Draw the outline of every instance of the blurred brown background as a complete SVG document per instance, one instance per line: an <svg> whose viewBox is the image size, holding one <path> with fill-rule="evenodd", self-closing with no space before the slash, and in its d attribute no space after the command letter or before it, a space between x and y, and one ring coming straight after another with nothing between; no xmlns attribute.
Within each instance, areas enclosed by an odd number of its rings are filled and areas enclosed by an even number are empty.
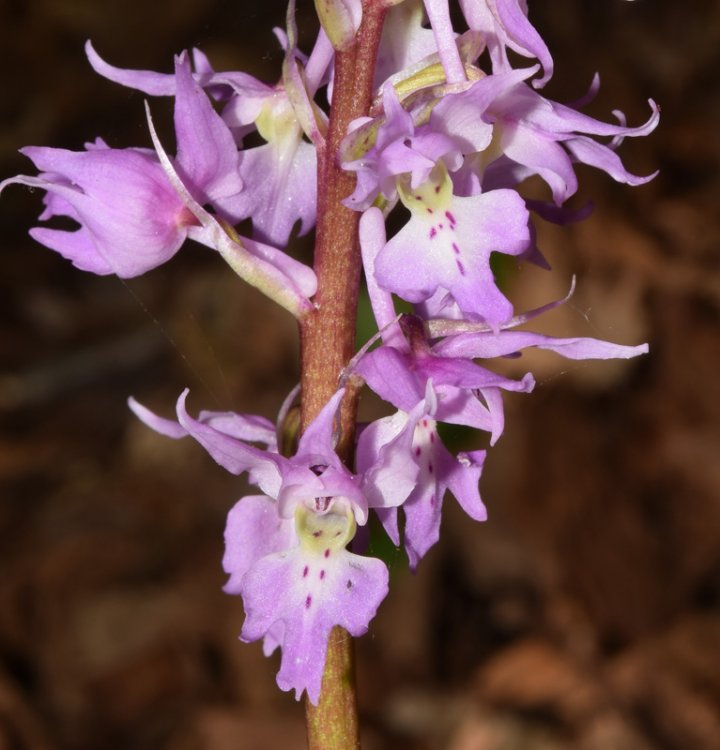
<svg viewBox="0 0 720 750"><path fill-rule="evenodd" d="M569 304L548 316L545 331L650 343L652 355L629 363L572 363L550 356L531 360L540 381L534 395L509 397L507 433L489 458L482 486L491 521L479 527L461 516L452 500L447 501L443 537L413 577L400 567L371 633L358 643L360 692L367 749L430 750L711 750L720 746L720 271L718 239L720 6L710 0L560 1L531 4L531 17L550 45L558 70L547 94L562 101L579 97L597 69L604 84L591 112L609 119L612 108L624 109L633 124L646 119L650 95L662 105L662 125L651 137L624 145L625 164L638 173L662 170L655 182L633 190L585 168L578 205L591 197L597 208L591 220L563 230L541 227L541 241L556 273L521 270L512 293L522 308L564 295L572 273L579 273L579 290ZM302 708L273 685L276 661L235 640L243 619L241 602L220 592L224 515L244 489L191 442L163 440L134 420L124 404L128 393L167 415L182 387L191 387L193 408L229 408L272 416L298 375L294 322L239 282L206 250L188 245L170 264L128 283L84 274L27 238L40 206L39 195L13 186L0 202L0 750L302 748ZM86 37L115 65L170 71L173 52L198 44L219 69L244 69L273 81L281 60L269 27L283 22L282 4L223 1L3 0L0 4L0 176L31 169L15 149L29 144L76 148L100 134L113 146L149 145L140 96L97 77L83 58ZM170 100L151 103L160 123L170 123ZM307 7L300 27L312 31Z"/></svg>

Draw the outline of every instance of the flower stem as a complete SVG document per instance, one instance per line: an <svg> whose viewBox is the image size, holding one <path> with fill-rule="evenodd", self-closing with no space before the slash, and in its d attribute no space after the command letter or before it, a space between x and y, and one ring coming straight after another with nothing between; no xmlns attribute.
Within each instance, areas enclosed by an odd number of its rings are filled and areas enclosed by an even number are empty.
<svg viewBox="0 0 720 750"><path fill-rule="evenodd" d="M358 236L359 214L343 206L341 201L353 192L355 177L340 168L337 158L339 146L352 120L367 114L371 103L374 68L385 12L382 0L367 0L363 4L363 19L354 45L336 54L333 98L325 146L318 149L318 189L316 237L314 267L318 279L317 308L302 317L300 325L302 371L301 425L305 429L337 390L339 375L354 353L357 304L361 266ZM330 635L320 698L317 707L306 701L306 715L309 750L355 750L360 747L354 679L352 638L343 630L336 627ZM349 389L340 411L340 442L336 449L343 460L350 460L353 445L358 394Z"/></svg>

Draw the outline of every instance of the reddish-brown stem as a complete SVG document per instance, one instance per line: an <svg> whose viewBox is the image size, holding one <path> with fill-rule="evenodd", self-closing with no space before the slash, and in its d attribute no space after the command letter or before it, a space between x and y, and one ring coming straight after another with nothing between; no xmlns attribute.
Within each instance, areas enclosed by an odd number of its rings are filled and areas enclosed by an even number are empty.
<svg viewBox="0 0 720 750"><path fill-rule="evenodd" d="M363 3L363 20L352 48L336 53L333 98L325 147L318 150L318 189L316 237L314 265L318 280L317 309L305 316L300 325L301 343L302 429L306 428L338 388L338 378L354 352L357 303L361 266L358 239L359 214L345 207L341 203L354 189L355 177L340 168L337 159L338 149L351 121L367 113L371 104L374 67L385 11L382 1L369 0ZM360 747L354 679L352 638L340 628L335 628L330 636L320 699L317 706L305 703L309 750L355 750ZM357 401L355 394L348 394L341 407L339 456L349 462L354 436Z"/></svg>
<svg viewBox="0 0 720 750"><path fill-rule="evenodd" d="M307 426L337 389L339 374L354 352L357 301L360 273L360 256L358 244L358 213L342 205L341 201L353 192L356 177L351 173L341 169L337 161L338 148L352 120L366 114L371 103L374 62L385 10L375 4L367 3L356 43L349 50L336 53L333 98L325 147L318 150L318 187L316 236L314 265L318 280L318 290L315 300L318 309L307 315L301 323L302 391L302 428ZM354 418L352 406L346 402L343 411L342 427L351 432Z"/></svg>

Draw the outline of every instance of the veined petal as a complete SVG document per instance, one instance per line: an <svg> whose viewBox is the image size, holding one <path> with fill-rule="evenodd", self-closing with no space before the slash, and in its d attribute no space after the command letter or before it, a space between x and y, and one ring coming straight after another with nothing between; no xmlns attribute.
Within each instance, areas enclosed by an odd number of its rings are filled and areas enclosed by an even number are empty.
<svg viewBox="0 0 720 750"><path fill-rule="evenodd" d="M314 102L299 68L299 63L295 56L286 56L283 66L283 77L286 93L295 113L299 124L305 134L316 148L323 147L327 126L327 116Z"/></svg>
<svg viewBox="0 0 720 750"><path fill-rule="evenodd" d="M463 145L464 154L483 151L489 146L493 135L493 124L483 120L482 116L494 101L505 92L530 77L539 68L535 67L488 76L477 81L464 91L459 93L449 93L442 97L432 111L430 118L430 124L434 131L442 132L459 140Z"/></svg>
<svg viewBox="0 0 720 750"><path fill-rule="evenodd" d="M233 214L240 218L251 217L255 234L259 239L282 247L286 246L294 225L300 220L300 235L306 234L314 226L316 218L316 177L317 168L315 147L303 141L299 131L240 153L240 173L246 186L245 191L237 197L232 207Z"/></svg>
<svg viewBox="0 0 720 750"><path fill-rule="evenodd" d="M401 331L396 323L396 313L391 294L379 286L375 277L375 259L386 243L385 220L379 208L371 207L365 211L361 217L359 227L359 238L367 287L372 309L378 328L382 333L383 342L391 347L394 343L401 347L404 342Z"/></svg>
<svg viewBox="0 0 720 750"><path fill-rule="evenodd" d="M239 414L232 412L223 412L202 410L199 414L198 420L217 430L236 439L254 443L263 443L267 449L273 452L277 452L277 440L275 427L271 421L259 415Z"/></svg>
<svg viewBox="0 0 720 750"><path fill-rule="evenodd" d="M489 387L503 387L510 390L514 390L518 387L517 382L506 378L487 369L466 358L436 356L434 352L433 355L414 359L413 368L421 378L430 379L437 385L441 384L464 389L474 390Z"/></svg>
<svg viewBox="0 0 720 750"><path fill-rule="evenodd" d="M449 3L445 0L424 0L424 4L435 39L437 51L445 73L447 83L452 84L462 82L466 80L465 70L459 54L455 38L455 34L450 17Z"/></svg>
<svg viewBox="0 0 720 750"><path fill-rule="evenodd" d="M646 176L634 175L625 169L619 156L611 149L584 136L579 136L565 141L564 145L577 161L600 169L608 174L616 181L634 186L644 184L652 180L658 174L658 170Z"/></svg>
<svg viewBox="0 0 720 750"><path fill-rule="evenodd" d="M424 16L422 0L405 0L390 8L386 16L376 62L374 88L379 89L382 84L394 74L409 69L415 64L436 52L435 38L432 30L423 27Z"/></svg>
<svg viewBox="0 0 720 750"><path fill-rule="evenodd" d="M409 415L400 411L385 420L381 420L368 426L361 435L357 446L358 470L363 478L363 487L369 506L377 508L399 506L406 500L416 486L418 467L412 458L412 440L418 420L429 411L424 400L419 402Z"/></svg>
<svg viewBox="0 0 720 750"><path fill-rule="evenodd" d="M171 74L163 74L152 71L125 69L118 68L109 64L101 58L95 50L90 40L85 42L85 51L91 66L98 74L112 81L127 87L135 89L152 96L170 96L175 94L175 76Z"/></svg>
<svg viewBox="0 0 720 750"><path fill-rule="evenodd" d="M108 275L114 273L115 269L99 252L91 234L86 227L81 227L75 231L60 230L43 227L36 227L29 230L29 235L38 242L57 252L63 257L72 262L75 267L99 275Z"/></svg>
<svg viewBox="0 0 720 750"><path fill-rule="evenodd" d="M223 558L223 569L231 576L223 588L226 593L233 594L241 593L242 580L247 571L261 558L270 554L291 548L297 543L294 520L283 518L279 516L276 502L267 496L259 495L242 497L229 512L225 532L225 550Z"/></svg>
<svg viewBox="0 0 720 750"><path fill-rule="evenodd" d="M156 432L164 436L174 439L179 439L188 436L188 432L178 421L161 417L140 403L133 397L129 397L127 402L129 407L136 417L146 425Z"/></svg>
<svg viewBox="0 0 720 750"><path fill-rule="evenodd" d="M270 421L258 415L243 415L232 412L204 411L200 412L198 421L230 437L245 441L264 444L269 451L277 452L277 441L274 427ZM178 421L161 417L137 401L134 397L129 397L127 402L129 407L142 422L155 431L163 435L177 440L190 434Z"/></svg>
<svg viewBox="0 0 720 750"><path fill-rule="evenodd" d="M318 90L328 78L331 70L331 66L334 56L334 49L324 30L320 29L312 51L305 66L305 76L308 95L312 98Z"/></svg>
<svg viewBox="0 0 720 750"><path fill-rule="evenodd" d="M557 206L577 191L577 181L571 159L597 167L605 171L618 181L633 185L643 184L656 176L638 177L628 172L614 151L625 137L642 136L654 130L659 120L659 108L650 100L652 112L647 122L638 127L627 127L622 113L615 112L620 124L604 123L561 104L546 99L521 82L497 96L488 109L488 117L494 121L502 153L493 155L494 161L486 159L482 183L485 189L500 185L512 185L533 174L539 174L550 186ZM614 136L610 145L598 144L589 135ZM503 162L508 159L515 163L515 168Z"/></svg>
<svg viewBox="0 0 720 750"><path fill-rule="evenodd" d="M594 359L631 358L648 352L647 343L636 346L626 346L591 338L579 337L562 339L524 331L500 331L502 332L463 333L447 337L433 347L433 352L439 355L451 357L491 358L510 355L529 347L534 347L553 351L569 359Z"/></svg>
<svg viewBox="0 0 720 750"><path fill-rule="evenodd" d="M338 437L335 430L335 421L338 410L345 393L345 389L341 387L331 398L301 436L295 457L298 462L302 461L309 466L316 464L338 468L343 465L335 451Z"/></svg>
<svg viewBox="0 0 720 750"><path fill-rule="evenodd" d="M544 75L532 83L537 88L541 87L551 78L553 71L553 61L548 49L544 42L527 18L527 4L518 0L460 0L461 9L470 28L483 34L486 41L492 63L493 73L503 73L511 69L507 52L508 48L525 57L536 57L544 68Z"/></svg>
<svg viewBox="0 0 720 750"><path fill-rule="evenodd" d="M281 484L281 474L280 467L286 460L276 454L253 447L216 429L211 426L191 417L187 411L185 404L189 390L185 390L178 399L177 408L178 420L187 433L200 443L217 463L233 474L241 474L246 471L250 472L250 480L259 486L265 494L276 498Z"/></svg>
<svg viewBox="0 0 720 750"><path fill-rule="evenodd" d="M270 277L274 277L307 299L316 293L317 287L317 278L312 268L288 255L277 248L255 240L235 234L231 237L229 232L225 232L228 239L221 239L225 252L220 252L232 268L235 257L243 266L248 258L253 258L265 268ZM190 238L218 250L218 228L212 226L209 228L191 227L188 233Z"/></svg>
<svg viewBox="0 0 720 750"><path fill-rule="evenodd" d="M653 100L649 100L651 115L645 123L637 127L628 127L622 120L619 124L603 122L563 104L549 100L526 86L518 86L499 98L497 105L498 111L503 110L509 113L513 118L522 120L535 130L554 137L579 133L588 135L607 136L625 136L634 137L647 135L655 129L659 122L659 109Z"/></svg>
<svg viewBox="0 0 720 750"><path fill-rule="evenodd" d="M439 538L442 505L445 492L449 488L465 511L475 520L486 520L486 512L479 495L478 486L484 452L480 451L470 454L461 454L457 459L449 453L438 436L435 419L427 417L420 420L416 428L413 443L413 455L420 468L416 488L402 507L405 515L404 544L411 568L415 569L420 560Z"/></svg>
<svg viewBox="0 0 720 750"><path fill-rule="evenodd" d="M188 56L184 53L175 60L176 93L174 119L177 141L176 169L184 183L200 204L211 203L224 212L226 199L231 199L241 191L243 186L239 173L239 154L231 132L220 116L215 112L207 97L192 75Z"/></svg>
<svg viewBox="0 0 720 750"><path fill-rule="evenodd" d="M46 229L35 232L36 238L72 260L78 267L100 273L114 273L123 278L137 276L165 262L177 252L187 235L187 223L192 220L155 159L141 150L97 148L81 152L39 147L28 147L20 150L43 172L39 177L17 176L0 183L0 191L13 182L41 188L58 197L48 201L41 218L48 218L52 215L66 215L80 223L80 232Z"/></svg>
<svg viewBox="0 0 720 750"><path fill-rule="evenodd" d="M247 617L240 637L246 641L257 640L272 631L278 638L277 622L282 623L282 659L277 681L282 690L294 690L298 699L305 690L311 702L318 704L329 634L334 626L339 625L356 637L363 634L388 590L388 570L381 561L352 554L344 548L355 532L351 514L331 513L320 517L298 508L295 522L300 546L259 559L249 570L242 581L242 594Z"/></svg>
<svg viewBox="0 0 720 750"><path fill-rule="evenodd" d="M486 455L486 451L472 451L458 454L457 459L453 458L454 463L452 468L447 475L447 482L448 488L458 501L465 512L473 519L479 521L487 521L487 512L479 493L479 481Z"/></svg>
<svg viewBox="0 0 720 750"><path fill-rule="evenodd" d="M353 41L361 23L362 15L362 0L315 0L315 6L321 25L335 49L341 51L347 48Z"/></svg>
<svg viewBox="0 0 720 750"><path fill-rule="evenodd" d="M490 445L494 446L503 433L505 421L504 416L504 409L501 388L482 388L481 393L486 403L491 419L491 434ZM531 390L534 386L534 379L530 378L530 382L526 390Z"/></svg>
<svg viewBox="0 0 720 750"><path fill-rule="evenodd" d="M254 255L242 245L239 236L231 237L226 229L194 199L178 175L172 163L160 143L151 118L149 108L146 103L148 124L153 142L161 164L172 186L186 207L198 220L205 231L201 233L197 233L192 236L216 249L239 276L263 292L298 317L313 308L312 304L300 291L292 278L288 277L278 266Z"/></svg>
<svg viewBox="0 0 720 750"><path fill-rule="evenodd" d="M540 175L550 187L555 205L560 205L577 191L578 184L570 159L564 149L552 139L536 132L520 123L508 123L503 125L501 133L501 141L504 153L507 157L526 167L533 173Z"/></svg>
<svg viewBox="0 0 720 750"><path fill-rule="evenodd" d="M364 355L356 365L355 370L367 383L374 392L397 408L409 413L424 396L424 384L420 385L417 378L410 368L409 356L393 347L383 346Z"/></svg>
<svg viewBox="0 0 720 750"><path fill-rule="evenodd" d="M435 416L438 421L452 424L463 425L491 433L494 439L497 429L497 420L491 412L478 396L478 391L440 384L436 386L438 398L438 405Z"/></svg>
<svg viewBox="0 0 720 750"><path fill-rule="evenodd" d="M410 221L387 243L376 259L376 278L380 286L413 303L421 302L431 297L439 287L448 290L467 317L500 323L512 316L512 306L496 286L489 262L491 251L519 256L527 247L530 240L528 225L529 216L523 200L513 190L498 190L476 196L460 197L451 195L451 184L447 175L444 182L440 177L427 183L419 191L401 191L401 197L412 213Z"/></svg>
<svg viewBox="0 0 720 750"><path fill-rule="evenodd" d="M527 12L522 9L519 0L489 0L492 9L500 23L506 35L506 42L510 48L519 54L537 58L543 66L544 74L541 78L534 80L533 85L539 89L549 81L553 74L554 65L552 57L545 43L527 18Z"/></svg>
<svg viewBox="0 0 720 750"><path fill-rule="evenodd" d="M404 534L404 544L411 570L415 571L421 559L434 544L438 541L439 537L442 513L442 496L439 496L440 489L434 477L428 476L426 471L421 473L421 478L415 490L403 507L403 512L405 517Z"/></svg>
<svg viewBox="0 0 720 750"><path fill-rule="evenodd" d="M242 72L214 72L206 56L196 48L191 51L195 70L193 76L201 87L210 89L214 98L227 99L232 91L239 96L252 97L264 96L273 91L270 87L247 74ZM124 69L113 66L102 59L88 40L85 45L85 51L91 66L99 74L109 80L152 96L174 96L176 92L176 78L174 74L165 74L151 71ZM221 95L217 95L220 90L224 90Z"/></svg>

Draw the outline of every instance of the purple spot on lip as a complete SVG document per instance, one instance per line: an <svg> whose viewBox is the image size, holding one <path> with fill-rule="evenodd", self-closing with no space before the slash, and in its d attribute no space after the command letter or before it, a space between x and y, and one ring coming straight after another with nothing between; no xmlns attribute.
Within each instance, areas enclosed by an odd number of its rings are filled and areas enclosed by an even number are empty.
<svg viewBox="0 0 720 750"><path fill-rule="evenodd" d="M303 578L307 577L309 570L308 566L307 565L304 567L303 574Z"/></svg>
<svg viewBox="0 0 720 750"><path fill-rule="evenodd" d="M307 609L309 609L311 605L312 599L311 595L306 596L305 607Z"/></svg>
<svg viewBox="0 0 720 750"><path fill-rule="evenodd" d="M434 189L435 193L437 194L440 192L441 188L441 186L440 185L436 185Z"/></svg>
<svg viewBox="0 0 720 750"><path fill-rule="evenodd" d="M460 249L456 242L455 244L453 241L452 246L452 248L456 254L460 255Z"/></svg>
<svg viewBox="0 0 720 750"><path fill-rule="evenodd" d="M317 538L321 536L323 532L321 531L323 530L317 530L313 532L313 537Z"/></svg>
<svg viewBox="0 0 720 750"><path fill-rule="evenodd" d="M431 443L434 443L435 441L435 434L434 432L430 432L430 439Z"/></svg>
<svg viewBox="0 0 720 750"><path fill-rule="evenodd" d="M329 548L324 551L324 557L327 558L330 556L330 550Z"/></svg>
<svg viewBox="0 0 720 750"><path fill-rule="evenodd" d="M346 586L348 590L351 589L353 585L351 580L348 580Z"/></svg>
<svg viewBox="0 0 720 750"><path fill-rule="evenodd" d="M430 505L433 506L435 505L435 496L433 493L430 498Z"/></svg>
<svg viewBox="0 0 720 750"><path fill-rule="evenodd" d="M431 475L433 472L433 465L430 461L428 464L428 471Z"/></svg>
<svg viewBox="0 0 720 750"><path fill-rule="evenodd" d="M325 570L321 570L319 576L321 580L324 579L325 575Z"/></svg>
<svg viewBox="0 0 720 750"><path fill-rule="evenodd" d="M438 229L443 229L444 227L445 226L441 223L439 224L438 225Z"/></svg>
<svg viewBox="0 0 720 750"><path fill-rule="evenodd" d="M420 456L421 452L421 449L418 445L415 449L415 454L416 456Z"/></svg>
<svg viewBox="0 0 720 750"><path fill-rule="evenodd" d="M450 224L456 224L456 221L453 214L449 211L445 211L445 215L447 219L452 223Z"/></svg>
<svg viewBox="0 0 720 750"><path fill-rule="evenodd" d="M427 213L432 214L434 213L433 209L428 207L429 208L426 208Z"/></svg>
<svg viewBox="0 0 720 750"><path fill-rule="evenodd" d="M465 269L463 265L460 261L456 259L456 264L461 275L465 275Z"/></svg>
<svg viewBox="0 0 720 750"><path fill-rule="evenodd" d="M423 200L422 196L418 195L414 195L415 199L421 202L423 201Z"/></svg>
<svg viewBox="0 0 720 750"><path fill-rule="evenodd" d="M432 239L436 236L437 232L436 228L434 227L432 227L429 234L430 239Z"/></svg>

